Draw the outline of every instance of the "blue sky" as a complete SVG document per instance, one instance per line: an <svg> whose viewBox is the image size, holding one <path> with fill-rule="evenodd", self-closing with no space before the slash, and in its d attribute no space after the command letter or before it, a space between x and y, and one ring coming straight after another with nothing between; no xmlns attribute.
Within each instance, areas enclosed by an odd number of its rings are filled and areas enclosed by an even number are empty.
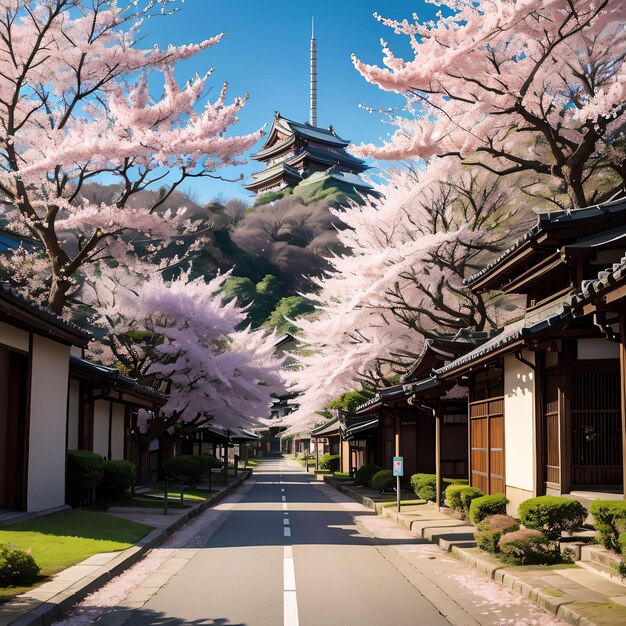
<svg viewBox="0 0 626 626"><path fill-rule="evenodd" d="M390 130L378 114L370 114L357 107L362 104L378 108L401 107L404 101L401 96L384 92L365 82L351 64L351 53L371 63L380 63L382 58L380 39L385 38L396 52L410 58L407 37L396 35L373 18L374 11L396 19L410 18L415 11L421 19L433 16L436 8L419 0L317 0L310 3L284 0L185 0L180 12L170 17L147 20L142 28L144 46L156 43L161 46L197 42L223 31L228 33L220 44L177 66L176 75L181 82L215 65L215 71L210 83L214 92L218 92L224 79L228 81L230 98L249 93L250 98L233 132L246 133L270 124L274 111L279 110L284 116L300 121L308 120L309 94L309 47L311 19L314 15L318 52L318 123L321 127L333 124L338 134L356 143L380 141ZM221 194L227 197L249 197L249 193L238 183L227 183L206 179L189 184L203 202ZM252 162L245 166L221 171L226 177L235 178L242 172L246 177L260 165Z"/></svg>

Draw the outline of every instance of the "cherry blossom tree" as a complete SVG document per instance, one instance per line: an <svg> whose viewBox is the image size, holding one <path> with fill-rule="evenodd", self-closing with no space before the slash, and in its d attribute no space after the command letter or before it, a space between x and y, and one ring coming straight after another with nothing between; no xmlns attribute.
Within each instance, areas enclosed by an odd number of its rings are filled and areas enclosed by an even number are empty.
<svg viewBox="0 0 626 626"><path fill-rule="evenodd" d="M178 9L174 0L0 0L0 122L3 128L0 138L0 182L14 199L6 215L14 228L42 242L44 263L21 250L12 262L16 280L21 279L31 291L43 289L50 308L60 314L77 294L84 268L99 261L122 262L134 246L133 231L143 240L165 241L196 228L183 211L162 210L169 196L189 178L212 176L224 166L240 163L238 157L259 140L259 131L238 137L227 134L248 96L228 102L225 84L212 101L205 97L211 70L180 87L173 75L175 64L217 45L221 34L194 45L140 48L143 18L166 15ZM85 185L103 175L120 189L111 202L96 202L81 193ZM138 206L131 200L146 189L160 190L155 201ZM152 96L159 75L163 89L161 97ZM156 242L143 252L155 251Z"/></svg>
<svg viewBox="0 0 626 626"><path fill-rule="evenodd" d="M397 131L382 146L364 145L358 150L361 156L400 160L408 158L462 157L500 175L525 173L553 186L555 193L568 192L568 206L583 206L606 199L623 189L626 178L626 158L623 132L626 108L626 4L621 0L477 0L436 0L442 10L435 21L421 22L415 14L412 22L378 18L397 34L408 35L415 58L405 59L396 56L383 40L384 68L354 58L355 67L367 80L383 89L404 94L407 98L406 113L393 118Z"/></svg>
<svg viewBox="0 0 626 626"><path fill-rule="evenodd" d="M298 367L287 375L290 383L303 392L298 401L300 408L287 418L290 433L305 429L320 419L318 414L334 396L362 385L371 388L388 383L391 375L403 372L420 353L425 338L442 333L454 333L462 328L483 329L498 326L520 311L518 302L503 302L493 294L474 294L463 285L463 279L481 266L487 254L499 251L528 226L532 213L497 176L450 161L436 161L420 171L392 171L386 185L380 187L382 200L372 199L333 214L344 226L338 233L339 241L351 253L330 258L332 270L316 281L317 292L307 297L317 300L317 316L296 321L305 350L297 357Z"/></svg>
<svg viewBox="0 0 626 626"><path fill-rule="evenodd" d="M167 433L176 437L193 432L209 422L226 428L259 426L268 417L272 394L285 392L280 375L280 360L274 357L273 338L260 331L235 330L245 318L245 312L232 301L227 303L218 292L229 274L219 275L208 282L202 277L191 279L191 271L184 272L170 282L164 280L161 272L140 273L106 268L95 283L88 282L86 289L96 311L95 324L108 332L103 340L91 346L91 356L102 362L119 367L130 376L152 386L165 382L170 398L157 415L145 413L135 439L145 450L152 440Z"/></svg>

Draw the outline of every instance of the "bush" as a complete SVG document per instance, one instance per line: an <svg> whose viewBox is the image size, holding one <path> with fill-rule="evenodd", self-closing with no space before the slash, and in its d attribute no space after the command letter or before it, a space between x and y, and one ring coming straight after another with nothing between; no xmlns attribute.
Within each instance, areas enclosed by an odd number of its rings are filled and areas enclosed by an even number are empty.
<svg viewBox="0 0 626 626"><path fill-rule="evenodd" d="M346 472L334 472L332 477L338 480L350 480L351 478L350 474Z"/></svg>
<svg viewBox="0 0 626 626"><path fill-rule="evenodd" d="M428 474L418 473L411 476L410 481L417 497L435 502L436 497L436 474ZM468 485L468 479L461 479L443 478L442 481L442 492L449 486L455 484Z"/></svg>
<svg viewBox="0 0 626 626"><path fill-rule="evenodd" d="M503 534L500 539L498 545L501 560L506 563L514 565L546 565L560 562L562 558L558 546L542 532L536 529L523 529Z"/></svg>
<svg viewBox="0 0 626 626"><path fill-rule="evenodd" d="M475 525L479 523L487 517L495 515L506 515L506 507L509 501L504 494L495 494L474 498L471 502L469 510L469 519L471 523Z"/></svg>
<svg viewBox="0 0 626 626"><path fill-rule="evenodd" d="M328 470L332 472L340 470L339 469L340 456L338 455L324 454L319 460L319 468L323 470Z"/></svg>
<svg viewBox="0 0 626 626"><path fill-rule="evenodd" d="M595 520L595 527L599 534L600 540L604 547L619 553L621 549L619 538L620 534L626 530L626 501L619 501L597 500L590 505L590 511Z"/></svg>
<svg viewBox="0 0 626 626"><path fill-rule="evenodd" d="M203 470L218 468L222 467L222 461L212 455L190 455L195 458L201 463Z"/></svg>
<svg viewBox="0 0 626 626"><path fill-rule="evenodd" d="M198 455L180 455L169 460L162 464L167 478L175 480L182 480L186 485L191 486L195 485L201 481L204 470L203 465Z"/></svg>
<svg viewBox="0 0 626 626"><path fill-rule="evenodd" d="M371 480L371 487L381 492L385 491L393 486L394 482L396 482L396 478L391 470L384 470L384 469L374 474Z"/></svg>
<svg viewBox="0 0 626 626"><path fill-rule="evenodd" d="M118 500L122 499L135 482L136 476L136 470L135 466L132 462L124 460L103 461L103 474L102 479L98 486L98 490L99 498L107 502Z"/></svg>
<svg viewBox="0 0 626 626"><path fill-rule="evenodd" d="M478 547L493 554L499 552L499 542L502 535L519 530L519 523L513 518L507 515L496 514L485 518L477 525L477 530L474 534Z"/></svg>
<svg viewBox="0 0 626 626"><path fill-rule="evenodd" d="M541 496L526 500L520 504L518 511L522 524L527 528L531 529L542 530L549 539L558 540L564 531L571 535L574 530L582 525L587 515L587 509L578 501L556 496Z"/></svg>
<svg viewBox="0 0 626 626"><path fill-rule="evenodd" d="M472 499L484 496L483 492L476 488L468 485L454 484L447 487L445 492L446 496L446 504L455 511L459 512L464 519L468 519L467 518Z"/></svg>
<svg viewBox="0 0 626 626"><path fill-rule="evenodd" d="M379 466L371 464L365 464L358 469L355 474L355 481L359 484L363 486L370 486L371 481L373 476L385 468Z"/></svg>
<svg viewBox="0 0 626 626"><path fill-rule="evenodd" d="M102 479L103 473L103 458L99 455L90 451L84 450L76 451L70 450L67 456L66 482L67 486L67 499L68 503L75 507L79 506L83 501Z"/></svg>
<svg viewBox="0 0 626 626"><path fill-rule="evenodd" d="M436 474L428 474L418 473L411 476L410 481L412 487L417 497L426 500L432 501L434 502L436 498Z"/></svg>
<svg viewBox="0 0 626 626"><path fill-rule="evenodd" d="M6 543L0 543L0 587L23 586L27 586L33 584L36 580L41 568L30 554Z"/></svg>

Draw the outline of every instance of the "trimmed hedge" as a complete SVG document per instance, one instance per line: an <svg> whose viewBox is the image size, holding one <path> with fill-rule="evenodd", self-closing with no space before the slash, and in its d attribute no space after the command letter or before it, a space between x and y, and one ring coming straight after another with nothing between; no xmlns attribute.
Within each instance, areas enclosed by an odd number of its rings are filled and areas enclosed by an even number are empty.
<svg viewBox="0 0 626 626"><path fill-rule="evenodd" d="M522 523L526 528L540 530L551 540L556 541L561 537L562 533L566 532L571 535L575 529L582 525L587 515L587 509L578 501L556 496L540 496L526 500L519 505L518 512Z"/></svg>
<svg viewBox="0 0 626 626"><path fill-rule="evenodd" d="M67 456L66 480L67 490L67 501L73 507L79 506L101 480L103 476L103 466L104 462L101 456L93 452L86 450L69 450Z"/></svg>
<svg viewBox="0 0 626 626"><path fill-rule="evenodd" d="M384 469L379 466L371 464L365 464L358 469L355 474L355 480L357 484L364 486L370 486L371 481L374 475Z"/></svg>
<svg viewBox="0 0 626 626"><path fill-rule="evenodd" d="M201 480L204 472L203 463L197 455L180 455L164 462L163 467L167 478L175 480L182 480L186 485L191 486L198 484Z"/></svg>
<svg viewBox="0 0 626 626"><path fill-rule="evenodd" d="M447 487L445 491L446 497L446 504L455 511L459 512L464 519L468 519L467 518L472 499L484 496L483 492L477 488L466 485L453 484Z"/></svg>
<svg viewBox="0 0 626 626"><path fill-rule="evenodd" d="M338 455L324 454L319 460L319 468L323 470L328 470L332 472L338 471L339 469L340 456Z"/></svg>
<svg viewBox="0 0 626 626"><path fill-rule="evenodd" d="M411 485L417 497L426 500L433 501L434 503L436 496L436 474L431 474L418 473L412 475L410 478Z"/></svg>
<svg viewBox="0 0 626 626"><path fill-rule="evenodd" d="M434 502L436 498L436 474L431 474L418 473L412 475L410 479L411 485L417 497ZM450 485L454 484L467 485L469 480L464 479L442 478L442 493Z"/></svg>
<svg viewBox="0 0 626 626"><path fill-rule="evenodd" d="M504 563L515 565L547 565L562 562L562 558L558 546L540 530L527 528L507 533L502 535L498 543L499 557Z"/></svg>
<svg viewBox="0 0 626 626"><path fill-rule="evenodd" d="M375 474L374 475L371 480L371 487L381 492L381 493L386 490L392 487L396 479L393 474L392 470L383 469Z"/></svg>
<svg viewBox="0 0 626 626"><path fill-rule="evenodd" d="M191 455L198 459L204 469L220 468L224 465L221 460L216 457L212 455Z"/></svg>
<svg viewBox="0 0 626 626"><path fill-rule="evenodd" d="M103 462L103 474L102 479L98 486L98 490L99 498L109 502L122 499L135 482L136 476L136 470L135 466L132 462L124 460L111 460Z"/></svg>
<svg viewBox="0 0 626 626"><path fill-rule="evenodd" d="M25 586L33 584L36 580L41 569L32 556L26 552L6 543L0 543L0 587Z"/></svg>
<svg viewBox="0 0 626 626"><path fill-rule="evenodd" d="M595 500L590 507L590 512L593 516L595 520L595 527L599 534L600 540L604 547L619 553L622 549L620 542L620 534L626 531L626 501Z"/></svg>
<svg viewBox="0 0 626 626"><path fill-rule="evenodd" d="M506 507L509 502L505 494L494 494L483 496L472 499L469 511L469 520L472 524L477 525L484 519L490 516L497 515L506 515Z"/></svg>
<svg viewBox="0 0 626 626"><path fill-rule="evenodd" d="M485 518L478 525L474 536L476 540L478 547L490 553L495 554L499 552L499 542L502 535L519 530L519 522L513 518L507 515L496 514Z"/></svg>

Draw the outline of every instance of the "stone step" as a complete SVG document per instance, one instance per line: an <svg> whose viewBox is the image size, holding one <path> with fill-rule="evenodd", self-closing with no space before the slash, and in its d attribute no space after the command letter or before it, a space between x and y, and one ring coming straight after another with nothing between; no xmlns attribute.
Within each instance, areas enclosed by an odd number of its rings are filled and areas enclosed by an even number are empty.
<svg viewBox="0 0 626 626"><path fill-rule="evenodd" d="M579 561L577 564L581 567L593 573L609 580L626 588L626 580L621 577L616 567L606 565L593 561Z"/></svg>
<svg viewBox="0 0 626 626"><path fill-rule="evenodd" d="M593 544L589 545L581 546L581 561L596 563L606 567L618 567L620 560L620 556L600 546Z"/></svg>

